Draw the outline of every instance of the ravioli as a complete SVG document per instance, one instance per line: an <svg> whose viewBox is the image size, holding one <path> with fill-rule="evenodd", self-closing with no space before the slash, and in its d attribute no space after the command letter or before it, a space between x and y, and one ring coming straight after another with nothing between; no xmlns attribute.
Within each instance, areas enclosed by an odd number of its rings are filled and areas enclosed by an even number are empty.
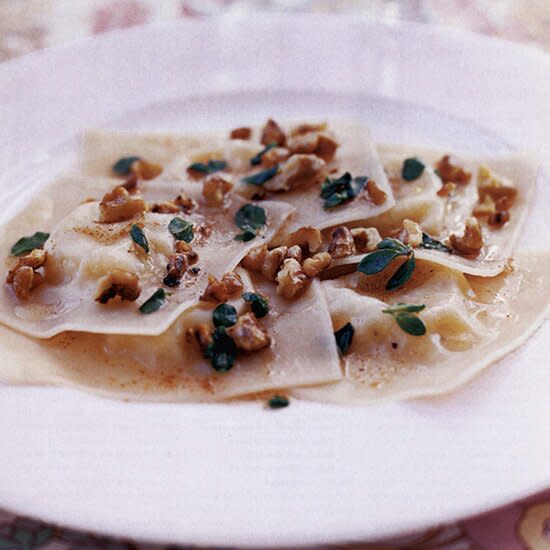
<svg viewBox="0 0 550 550"><path fill-rule="evenodd" d="M486 217L480 217L484 245L478 256L470 257L434 250L419 248L416 252L417 258L437 262L465 273L482 276L495 276L503 270L515 247L525 221L534 191L538 170L538 166L533 157L525 153L515 153L476 157L463 155L456 155L457 163L471 173L470 184L456 186L453 192L446 197L437 195L442 186L442 181L435 173L433 167L448 152L414 147L382 145L378 147L384 167L391 182L397 205L387 213L369 221L369 225L379 227L383 235L399 230L403 220L407 218L418 223L423 230L438 241L446 241L451 234L462 234L465 222L479 202L478 177L480 167L487 166L494 174L517 190L517 196L509 210L510 220L501 226L489 226ZM404 160L412 157L417 157L427 165L423 177L407 183L400 175Z"/></svg>
<svg viewBox="0 0 550 550"><path fill-rule="evenodd" d="M450 391L467 381L486 367L522 344L542 323L549 308L548 300L541 299L550 283L550 251L531 251L518 254L512 268L493 278L465 275L435 263L420 261L411 279L402 289L390 292L384 290L385 277L356 273L322 283L328 301L334 328L338 329L350 321L356 331L349 351L343 358L345 381L317 388L295 390L294 395L302 399L357 404L380 400L422 397ZM427 332L421 337L408 334L398 326L394 318L382 310L400 302L427 306L418 315L425 324Z"/></svg>
<svg viewBox="0 0 550 550"><path fill-rule="evenodd" d="M152 401L172 401L177 402L218 401L270 390L284 390L290 387L333 382L342 378L339 361L333 341L332 328L324 297L318 282L313 284L298 302L289 302L276 297L271 286L259 280L252 281L240 270L246 289L261 292L269 298L270 312L264 320L273 340L271 348L241 356L229 372L216 372L194 343L187 342L185 336L186 329L210 320L213 307L196 306L182 315L162 334L157 336L113 335L66 332L46 341L32 339L0 325L4 361L1 370L4 378L15 383L42 383L75 387L110 397ZM244 301L239 297L229 302L241 313L244 308Z"/></svg>
<svg viewBox="0 0 550 550"><path fill-rule="evenodd" d="M265 165L251 165L251 159L266 149L260 142L260 128L253 128L249 140L229 139L226 135L211 133L188 137L158 134L147 134L139 135L101 130L90 131L85 135L82 167L85 173L91 175L110 174L112 166L119 157L135 155L162 164L165 170L158 180L180 178L186 180L190 189L194 185L185 172L191 164L215 159L226 161L227 167L219 171L219 175L234 184L236 192L248 198L259 194L272 200L288 202L300 214L291 218L284 228L287 234L302 226L309 225L322 229L348 222L364 220L389 210L394 204L391 188L367 130L363 125L349 122L333 121L326 127L334 136L339 145L333 159L329 160L319 180L307 186L287 191L269 191L269 182L259 185L243 183L244 178L265 170ZM366 192L351 200L327 210L321 197L321 182L328 176L336 178L348 171L353 176L364 176L373 181L385 196L382 202L375 204ZM287 124L283 127L288 135L293 125Z"/></svg>
<svg viewBox="0 0 550 550"><path fill-rule="evenodd" d="M116 223L98 223L99 209L97 200L78 205L83 199L109 188L113 181L67 177L42 190L30 204L12 220L0 228L2 239L1 253L8 258L10 246L20 237L36 230L52 232L45 246L48 257L46 266L47 280L33 291L29 299L23 302L19 301L8 286L4 285L0 305L0 321L37 338L47 338L67 330L101 333L136 334L161 334L187 308L196 304L207 285L209 275L219 277L235 267L250 248L269 241L292 211L288 205L269 201L261 203L267 217L266 226L255 239L245 242L234 240L240 230L235 224L234 217L237 210L248 202L236 195L221 209L204 205L195 212L181 216L194 226L193 246L198 255L198 274L186 273L179 286L170 290L171 294L162 308L153 315L143 315L137 310L162 284L174 240L168 229L170 222L177 215L146 212L140 217ZM100 304L94 298L99 278L116 269L131 272L140 277L141 292L137 304L132 302ZM150 253L146 254L134 244L129 235L131 227L137 223L142 227L151 247ZM8 262L12 264L16 261L9 257Z"/></svg>

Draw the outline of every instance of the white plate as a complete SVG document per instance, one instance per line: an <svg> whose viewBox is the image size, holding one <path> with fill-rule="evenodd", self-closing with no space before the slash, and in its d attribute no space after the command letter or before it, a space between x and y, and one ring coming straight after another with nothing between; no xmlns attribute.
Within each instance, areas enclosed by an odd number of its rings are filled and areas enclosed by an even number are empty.
<svg viewBox="0 0 550 550"><path fill-rule="evenodd" d="M49 388L0 388L0 506L74 527L147 540L216 545L282 545L379 538L474 514L550 485L550 443L545 430L550 409L548 363L550 328L548 320L527 345L453 395L429 400L354 408L295 402L285 411L267 411L257 403L233 405L164 405L115 402L74 391ZM70 159L75 137L86 127L109 124L118 127L183 129L243 123L270 115L291 116L355 114L366 119L378 140L416 141L457 148L492 151L513 147L534 149L550 169L550 58L531 49L441 28L328 17L271 16L265 19L209 20L140 28L38 53L0 66L0 166L11 174L2 178L2 193L40 182ZM548 192L539 193L535 222L548 235Z"/></svg>

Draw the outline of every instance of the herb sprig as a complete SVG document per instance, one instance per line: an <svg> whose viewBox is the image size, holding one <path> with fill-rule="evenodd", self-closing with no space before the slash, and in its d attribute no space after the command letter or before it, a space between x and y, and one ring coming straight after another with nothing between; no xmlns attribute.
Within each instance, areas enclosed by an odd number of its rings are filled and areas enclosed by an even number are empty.
<svg viewBox="0 0 550 550"><path fill-rule="evenodd" d="M182 240L188 243L192 241L194 236L193 229L193 224L182 219L178 217L174 217L170 222L168 226L169 232L173 235L176 240Z"/></svg>
<svg viewBox="0 0 550 550"><path fill-rule="evenodd" d="M241 179L242 183L253 185L262 185L274 177L277 173L279 169L279 165L275 164L274 166Z"/></svg>
<svg viewBox="0 0 550 550"><path fill-rule="evenodd" d="M30 252L35 249L42 247L50 236L49 233L42 232L38 231L40 232L36 232L31 236L26 236L21 238L12 246L11 250L11 254L16 256L20 256Z"/></svg>
<svg viewBox="0 0 550 550"><path fill-rule="evenodd" d="M431 237L426 233L422 233L422 242L420 245L420 247L431 250L438 250L443 251L448 253L452 253L452 249L446 246L446 245L439 241Z"/></svg>
<svg viewBox="0 0 550 550"><path fill-rule="evenodd" d="M394 290L404 285L411 277L416 267L416 263L413 249L396 239L390 238L386 238L379 243L376 250L365 255L358 265L357 270L365 274L370 275L378 273L382 271L395 259L401 256L406 256L407 258L386 283L385 289L389 291Z"/></svg>
<svg viewBox="0 0 550 550"><path fill-rule="evenodd" d="M417 157L406 158L402 167L402 177L404 180L409 182L418 179L422 174L424 172L425 166Z"/></svg>
<svg viewBox="0 0 550 550"><path fill-rule="evenodd" d="M336 342L340 355L345 355L351 346L355 330L352 324L348 321L343 327L338 330L334 332Z"/></svg>
<svg viewBox="0 0 550 550"><path fill-rule="evenodd" d="M224 372L228 371L233 367L237 354L237 348L233 340L226 330L225 326L217 326L214 330L211 342L207 347L205 351L205 357L210 359L213 368L219 372Z"/></svg>
<svg viewBox="0 0 550 550"><path fill-rule="evenodd" d="M397 305L382 310L383 313L392 315L400 328L409 334L415 336L423 336L426 332L426 328L422 320L418 316L414 315L425 309L425 304L419 305L402 303L398 303Z"/></svg>
<svg viewBox="0 0 550 550"><path fill-rule="evenodd" d="M235 240L248 241L254 239L258 233L266 224L267 218L265 209L253 204L249 203L242 206L235 214L234 218L235 224L244 232L235 236Z"/></svg>
<svg viewBox="0 0 550 550"><path fill-rule="evenodd" d="M143 249L145 253L149 253L149 246L148 241L145 235L143 230L139 225L133 224L130 231L130 236L135 243L137 245Z"/></svg>
<svg viewBox="0 0 550 550"><path fill-rule="evenodd" d="M267 404L270 409L280 409L289 406L290 402L288 398L284 396L279 395L275 395L269 399L267 403Z"/></svg>
<svg viewBox="0 0 550 550"><path fill-rule="evenodd" d="M220 171L224 170L227 166L227 162L223 160L216 160L212 159L205 163L197 162L189 165L188 170L193 172L197 172L201 174L208 175Z"/></svg>
<svg viewBox="0 0 550 550"><path fill-rule="evenodd" d="M260 318L264 317L268 314L269 310L269 306L268 302L266 298L260 294L251 292L246 292L241 295L244 301L250 304L251 310L256 318Z"/></svg>
<svg viewBox="0 0 550 550"><path fill-rule="evenodd" d="M235 325L237 322L237 312L235 308L231 305L226 303L222 303L215 308L212 315L214 327L219 327L217 326L229 327Z"/></svg>
<svg viewBox="0 0 550 550"><path fill-rule="evenodd" d="M277 147L277 143L273 142L268 144L267 143L266 147L250 159L250 163L253 167L254 166L261 164L262 159L263 155L273 148Z"/></svg>
<svg viewBox="0 0 550 550"><path fill-rule="evenodd" d="M167 295L164 289L159 288L140 306L139 311L144 314L149 314L153 313L157 311L164 305Z"/></svg>
<svg viewBox="0 0 550 550"><path fill-rule="evenodd" d="M131 171L132 166L134 162L141 160L141 158L137 156L129 156L120 158L112 167L112 170L114 174L121 176L129 175Z"/></svg>
<svg viewBox="0 0 550 550"><path fill-rule="evenodd" d="M321 198L324 199L323 208L327 210L353 200L365 187L368 180L367 176L361 176L353 178L348 171L338 178L331 178L327 177L321 188Z"/></svg>

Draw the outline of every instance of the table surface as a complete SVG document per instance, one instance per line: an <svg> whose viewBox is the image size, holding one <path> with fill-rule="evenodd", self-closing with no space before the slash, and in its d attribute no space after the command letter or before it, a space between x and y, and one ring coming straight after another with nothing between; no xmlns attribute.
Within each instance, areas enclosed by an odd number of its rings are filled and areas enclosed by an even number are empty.
<svg viewBox="0 0 550 550"><path fill-rule="evenodd" d="M34 50L119 28L183 17L199 17L223 13L244 13L263 10L327 13L349 13L443 24L512 40L550 51L550 0L366 0L0 0L0 62L19 56ZM451 525L435 526L429 531L394 540L345 546L351 548L397 550L426 550L430 549L451 550L479 549L490 550L550 549L550 490L498 510ZM97 534L81 533L28 518L19 517L0 509L0 550L29 550L35 548L51 550L85 549L134 550L159 550L168 548L128 541L113 540Z"/></svg>

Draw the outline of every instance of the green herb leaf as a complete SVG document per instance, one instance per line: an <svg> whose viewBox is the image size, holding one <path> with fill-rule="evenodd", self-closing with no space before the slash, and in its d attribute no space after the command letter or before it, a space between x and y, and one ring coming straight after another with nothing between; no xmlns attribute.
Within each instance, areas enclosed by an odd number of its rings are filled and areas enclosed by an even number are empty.
<svg viewBox="0 0 550 550"><path fill-rule="evenodd" d="M246 292L242 294L242 298L248 303L250 304L251 309L254 314L256 318L260 318L264 317L268 314L269 310L269 305L267 299L263 296L259 294L250 292Z"/></svg>
<svg viewBox="0 0 550 550"><path fill-rule="evenodd" d="M411 277L416 265L414 254L412 254L397 270L393 275L388 281L385 287L385 289L389 291L394 290L400 287L406 283Z"/></svg>
<svg viewBox="0 0 550 550"><path fill-rule="evenodd" d="M240 180L244 183L254 185L262 185L269 180L275 176L279 169L279 165L277 164L272 167L243 178Z"/></svg>
<svg viewBox="0 0 550 550"><path fill-rule="evenodd" d="M344 355L349 349L351 345L354 334L354 328L352 324L348 321L343 327L333 333L335 337L337 346L341 355Z"/></svg>
<svg viewBox="0 0 550 550"><path fill-rule="evenodd" d="M416 157L411 157L413 158L408 158L404 161L402 169L402 178L407 181L413 181L419 178L422 174L426 166Z"/></svg>
<svg viewBox="0 0 550 550"><path fill-rule="evenodd" d="M335 179L327 177L321 188L321 198L324 199L323 207L325 210L330 209L349 201L355 198L364 188L368 180L367 176L360 176L353 179L349 172L345 172L341 177Z"/></svg>
<svg viewBox="0 0 550 550"><path fill-rule="evenodd" d="M414 313L424 310L426 306L424 304L418 305L412 304L408 304L400 302L394 306L389 307L383 310L384 313L395 314L403 312Z"/></svg>
<svg viewBox="0 0 550 550"><path fill-rule="evenodd" d="M389 249L394 251L400 254L403 254L411 252L411 248L406 245L397 239L391 238L384 238L377 246L378 249Z"/></svg>
<svg viewBox="0 0 550 550"><path fill-rule="evenodd" d="M164 289L160 288L153 293L151 297L147 300L140 306L139 311L144 314L148 314L153 313L160 309L164 305L166 297L166 293Z"/></svg>
<svg viewBox="0 0 550 550"><path fill-rule="evenodd" d="M222 325L215 328L212 337L212 341L208 346L205 353L206 357L210 359L213 368L219 372L224 372L228 371L233 367L237 354L237 348L233 340Z"/></svg>
<svg viewBox="0 0 550 550"><path fill-rule="evenodd" d="M274 409L278 409L287 407L290 403L288 398L284 396L279 395L275 395L269 399L268 404L269 408Z"/></svg>
<svg viewBox="0 0 550 550"><path fill-rule="evenodd" d="M397 313L394 317L399 327L406 332L411 335L416 336L423 336L426 332L426 327L421 319L409 313Z"/></svg>
<svg viewBox="0 0 550 550"><path fill-rule="evenodd" d="M193 240L193 224L182 219L183 218L175 217L170 222L168 228L170 232L176 240L182 240L189 243Z"/></svg>
<svg viewBox="0 0 550 550"><path fill-rule="evenodd" d="M371 252L364 256L358 265L357 270L365 274L369 275L378 273L382 271L390 264L392 260L400 256L402 254L389 249L384 249Z"/></svg>
<svg viewBox="0 0 550 550"><path fill-rule="evenodd" d="M263 155L273 148L277 147L277 143L273 142L274 143L269 143L265 148L253 157L250 160L250 164L253 166L258 165L261 163Z"/></svg>
<svg viewBox="0 0 550 550"><path fill-rule="evenodd" d="M452 253L451 249L441 242L431 237L427 234L423 232L422 244L421 242L420 247L427 249L434 250L438 250L443 251L448 253Z"/></svg>
<svg viewBox="0 0 550 550"><path fill-rule="evenodd" d="M119 159L112 167L112 171L116 174L122 176L127 175L130 173L132 165L135 162L141 160L141 158L137 156L130 156L124 157Z"/></svg>
<svg viewBox="0 0 550 550"><path fill-rule="evenodd" d="M256 233L248 230L235 236L235 240L240 241L247 242L255 238L256 237Z"/></svg>
<svg viewBox="0 0 550 550"><path fill-rule="evenodd" d="M26 236L21 238L12 246L11 251L12 255L19 256L23 255L30 252L35 249L42 247L49 237L49 233L41 232L37 232L30 236Z"/></svg>
<svg viewBox="0 0 550 550"><path fill-rule="evenodd" d="M265 209L253 204L249 203L244 205L235 213L234 220L236 225L242 230L252 232L256 234L257 231L265 226L267 218Z"/></svg>
<svg viewBox="0 0 550 550"><path fill-rule="evenodd" d="M141 227L135 224L133 224L130 231L130 235L133 241L139 246L147 253L149 252L149 248L148 241Z"/></svg>
<svg viewBox="0 0 550 550"><path fill-rule="evenodd" d="M220 326L227 327L235 325L237 321L237 312L235 308L231 305L226 303L222 303L216 307L213 311L213 323L216 327Z"/></svg>
<svg viewBox="0 0 550 550"><path fill-rule="evenodd" d="M206 175L214 173L223 170L227 167L227 162L223 160L210 160L206 163L201 163L199 162L191 164L188 168L189 170L201 173Z"/></svg>

